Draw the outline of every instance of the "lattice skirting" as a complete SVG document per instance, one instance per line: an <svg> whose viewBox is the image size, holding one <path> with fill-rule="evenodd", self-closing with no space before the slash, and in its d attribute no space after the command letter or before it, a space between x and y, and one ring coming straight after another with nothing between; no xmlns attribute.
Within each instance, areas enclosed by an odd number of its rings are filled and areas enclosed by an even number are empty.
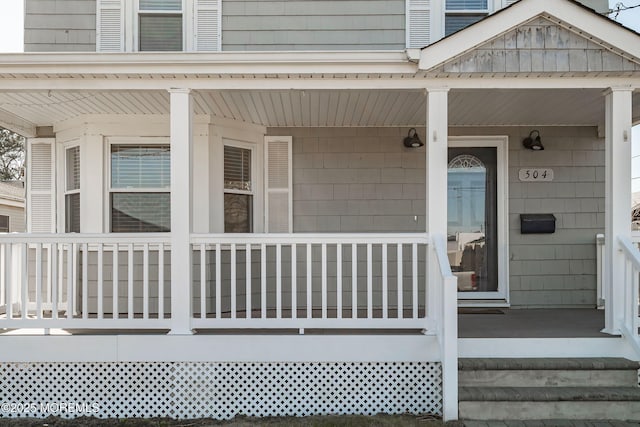
<svg viewBox="0 0 640 427"><path fill-rule="evenodd" d="M324 414L376 414L423 413L442 414L441 364L433 362L387 363L213 363L171 362L153 363L124 362L116 363L0 363L0 417L41 417L54 415L71 418L79 416L114 417L153 417L230 419L237 415L260 417L269 416L302 416Z"/></svg>

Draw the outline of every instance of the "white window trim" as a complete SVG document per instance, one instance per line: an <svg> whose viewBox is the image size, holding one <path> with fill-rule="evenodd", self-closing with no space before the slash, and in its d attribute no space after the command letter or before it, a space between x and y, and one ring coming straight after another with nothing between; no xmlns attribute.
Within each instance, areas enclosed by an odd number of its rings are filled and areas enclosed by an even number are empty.
<svg viewBox="0 0 640 427"><path fill-rule="evenodd" d="M260 233L264 232L264 210L263 175L264 165L262 161L264 151L263 146L256 143L227 138L222 137L222 157L224 160L224 146L231 146L251 150L251 181L252 191L224 189L224 162L219 175L222 182L223 193L222 198L223 202L221 207L223 223L224 227L224 193L243 194L253 195L253 204L252 209L253 213L252 224L252 233Z"/></svg>
<svg viewBox="0 0 640 427"><path fill-rule="evenodd" d="M112 233L111 228L112 224L111 217L111 193L170 193L171 191L170 185L164 188L112 188L111 183L112 179L111 172L111 145L165 145L170 147L170 141L169 137L106 137L104 146L105 148L104 154L106 171L106 175L104 193L104 222L108 233Z"/></svg>
<svg viewBox="0 0 640 427"><path fill-rule="evenodd" d="M182 0L182 10L180 11L169 10L165 11L161 10L147 11L141 11L139 5L139 0L135 0L132 2L125 2L133 5L130 11L125 11L129 24L125 27L131 27L131 31L125 31L125 36L132 38L131 42L126 44L131 47L131 51L135 52L139 52L139 17L140 13L153 15L158 14L174 15L181 14L182 16L182 52L188 50L187 44L187 40L189 40L188 34L191 29L191 34L193 34L192 29L193 25L186 11L193 8L188 6L188 2L192 7L193 3L189 0Z"/></svg>
<svg viewBox="0 0 640 427"><path fill-rule="evenodd" d="M62 193L62 206L61 211L62 213L61 218L63 222L62 226L62 230L67 233L66 227L67 221L66 196L74 194L79 194L82 199L81 191L82 187L82 152L83 150L79 141L75 140L63 144L62 151L63 166L62 168L63 172ZM78 189L68 190L67 187L67 175L68 171L67 158L67 151L76 147L79 149L79 169L80 180ZM82 230L82 210L80 205L80 233Z"/></svg>

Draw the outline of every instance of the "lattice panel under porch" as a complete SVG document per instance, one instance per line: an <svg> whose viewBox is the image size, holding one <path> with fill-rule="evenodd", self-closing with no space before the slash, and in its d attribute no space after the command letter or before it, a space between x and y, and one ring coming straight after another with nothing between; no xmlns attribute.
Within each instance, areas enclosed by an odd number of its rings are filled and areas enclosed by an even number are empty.
<svg viewBox="0 0 640 427"><path fill-rule="evenodd" d="M442 405L441 378L441 364L436 362L384 363L229 363L171 362L153 363L124 362L117 363L0 363L0 417L41 417L51 415L67 417L91 415L103 418L114 417L140 417L203 418L230 419L237 415L260 417L269 416L302 416L322 414L377 414L424 413L441 414ZM6 403L49 405L48 409L55 409L60 402L84 405L93 413L71 413L65 410L59 413L6 411Z"/></svg>

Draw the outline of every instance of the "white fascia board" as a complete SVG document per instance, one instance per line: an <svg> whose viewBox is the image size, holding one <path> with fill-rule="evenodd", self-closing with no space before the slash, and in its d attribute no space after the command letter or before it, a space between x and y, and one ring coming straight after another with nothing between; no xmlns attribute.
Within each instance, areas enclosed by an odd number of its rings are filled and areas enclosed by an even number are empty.
<svg viewBox="0 0 640 427"><path fill-rule="evenodd" d="M24 199L18 199L4 196L0 196L0 206L8 206L12 207L23 208L25 207L25 203Z"/></svg>
<svg viewBox="0 0 640 427"><path fill-rule="evenodd" d="M156 75L175 74L288 74L355 73L415 73L418 65L410 61L406 51L320 51L318 52L278 52L190 53L186 52L170 53L39 53L5 54L0 55L0 74L96 74L100 75L117 74L151 74Z"/></svg>
<svg viewBox="0 0 640 427"><path fill-rule="evenodd" d="M0 109L0 127L2 127L25 137L31 138L36 136L36 125L14 114L3 109Z"/></svg>
<svg viewBox="0 0 640 427"><path fill-rule="evenodd" d="M419 70L428 70L470 50L538 16L558 19L567 24L576 31L583 31L609 45L615 50L637 59L640 58L640 36L632 31L583 7L566 0L522 0L509 7L465 29L453 34L446 38L422 49L419 64Z"/></svg>

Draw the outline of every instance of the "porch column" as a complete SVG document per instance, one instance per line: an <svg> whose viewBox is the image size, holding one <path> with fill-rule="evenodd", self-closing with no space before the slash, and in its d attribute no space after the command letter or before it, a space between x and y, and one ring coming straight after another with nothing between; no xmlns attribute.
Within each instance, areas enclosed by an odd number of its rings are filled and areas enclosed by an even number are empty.
<svg viewBox="0 0 640 427"><path fill-rule="evenodd" d="M632 89L628 87L622 88L611 88L605 94L605 185L605 276L604 280L605 292L605 328L603 332L611 334L620 334L623 322L624 308L624 256L619 249L618 238L623 237L630 238L631 232L631 138L632 116Z"/></svg>
<svg viewBox="0 0 640 427"><path fill-rule="evenodd" d="M192 120L192 98L190 89L179 88L170 90L170 144L171 154L170 158L171 176L171 319L172 326L169 334L178 335L192 334L191 319L192 270L190 237L192 230L192 155L193 143Z"/></svg>
<svg viewBox="0 0 640 427"><path fill-rule="evenodd" d="M446 245L447 227L447 189L448 143L448 89L427 89L426 148L426 159L427 169L426 220L427 230L432 240L439 239ZM439 320L438 324L442 365L443 420L454 420L458 418L458 361L457 338L457 289L436 289L436 284L441 284L437 257L432 244L428 256L429 273L428 312Z"/></svg>

